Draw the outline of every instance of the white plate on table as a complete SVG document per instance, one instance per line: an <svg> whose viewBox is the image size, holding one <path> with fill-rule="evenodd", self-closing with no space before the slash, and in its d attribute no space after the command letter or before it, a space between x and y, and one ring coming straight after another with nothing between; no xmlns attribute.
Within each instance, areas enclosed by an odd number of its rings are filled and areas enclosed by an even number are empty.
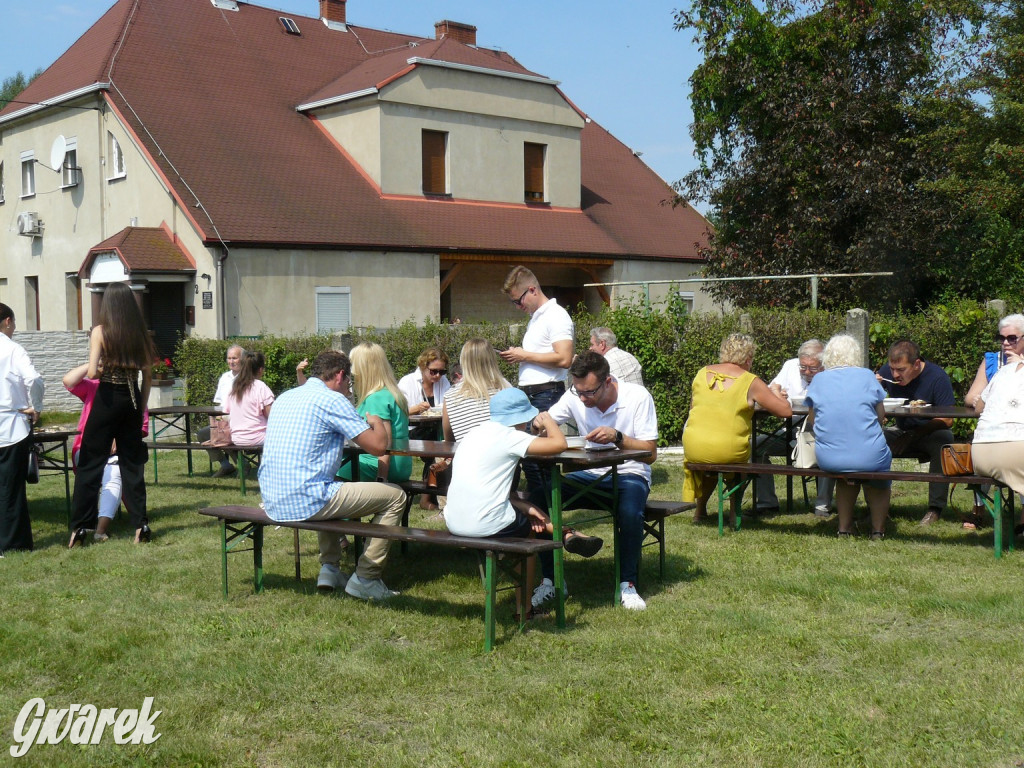
<svg viewBox="0 0 1024 768"><path fill-rule="evenodd" d="M579 436L566 437L567 444L569 449L584 449L586 442L585 437Z"/></svg>
<svg viewBox="0 0 1024 768"><path fill-rule="evenodd" d="M889 408L894 408L903 406L907 402L907 398L884 398L883 403L884 407Z"/></svg>
<svg viewBox="0 0 1024 768"><path fill-rule="evenodd" d="M806 401L806 397L800 396L802 397L793 397L789 398L792 406L801 407L805 405Z"/></svg>
<svg viewBox="0 0 1024 768"><path fill-rule="evenodd" d="M603 444L593 443L587 442L585 446L586 450L591 451L600 451L613 450L618 446L612 443L607 444Z"/></svg>

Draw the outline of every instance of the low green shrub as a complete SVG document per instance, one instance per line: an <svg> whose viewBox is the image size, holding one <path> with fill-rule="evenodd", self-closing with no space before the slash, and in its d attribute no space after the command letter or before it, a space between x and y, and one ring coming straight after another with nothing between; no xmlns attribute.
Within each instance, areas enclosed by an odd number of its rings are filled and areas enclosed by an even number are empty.
<svg viewBox="0 0 1024 768"><path fill-rule="evenodd" d="M749 327L738 312L721 314L687 313L681 305L670 303L648 307L640 303L624 303L593 316L580 307L574 312L577 351L588 348L590 328L607 325L617 334L619 346L635 355L643 367L644 381L656 401L661 445L678 444L689 408L692 378L701 367L717 361L720 342L729 333L748 330L758 343L752 371L770 381L788 358L794 357L800 344L811 337L826 340L847 327L845 312L760 308L748 309ZM346 350L365 339L380 344L386 351L398 378L415 369L419 352L432 345L443 349L454 364L465 341L477 335L486 338L499 350L519 342L526 317L515 335L509 327L490 324L441 324L427 319L421 326L410 320L390 329L356 329L338 340L324 334L289 337L264 336L242 345L263 352L267 359L266 382L276 394L294 385L296 363L329 348L335 340ZM888 346L901 337L917 341L925 358L943 366L951 376L958 402L962 402L985 351L998 348L993 339L999 318L979 303L966 300L936 305L921 313L873 314L869 328L869 356L873 369L885 363ZM186 398L191 405L211 402L217 379L225 369L224 357L232 341L189 338L181 342L175 359L177 368L186 378ZM516 382L516 367L500 362L501 371L509 381ZM968 434L973 424L967 420L954 426L958 434Z"/></svg>

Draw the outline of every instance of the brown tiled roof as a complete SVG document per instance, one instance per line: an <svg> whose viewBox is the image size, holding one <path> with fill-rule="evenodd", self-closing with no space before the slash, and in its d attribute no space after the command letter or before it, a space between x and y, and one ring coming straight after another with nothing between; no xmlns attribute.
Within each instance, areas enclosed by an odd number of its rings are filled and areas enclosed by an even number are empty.
<svg viewBox="0 0 1024 768"><path fill-rule="evenodd" d="M195 272L195 265L189 257L163 228L135 227L127 227L91 248L79 272L80 276L87 276L93 261L99 254L114 252L132 275L137 275L142 273Z"/></svg>
<svg viewBox="0 0 1024 768"><path fill-rule="evenodd" d="M302 35L289 35L278 21L278 11L240 3L240 12L220 11L207 0L119 0L77 43L25 90L23 99L37 102L108 78L113 84L107 96L144 146L208 241L251 245L406 250L687 259L695 259L694 242L704 242L706 222L692 208L665 206L672 190L602 127L588 122L582 133L582 211L382 196L309 116L296 111L297 105L375 85L405 68L408 57L419 56L532 75L509 55L447 40L439 41L351 26L348 33L329 29L317 19L294 16ZM18 111L12 103L0 115Z"/></svg>

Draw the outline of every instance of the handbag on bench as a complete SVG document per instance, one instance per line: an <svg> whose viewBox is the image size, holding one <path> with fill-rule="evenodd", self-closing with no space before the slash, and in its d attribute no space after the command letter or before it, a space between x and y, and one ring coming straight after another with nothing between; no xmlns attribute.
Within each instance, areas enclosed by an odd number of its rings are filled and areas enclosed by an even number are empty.
<svg viewBox="0 0 1024 768"><path fill-rule="evenodd" d="M816 442L814 432L807 429L807 419L805 419L796 435L795 446L792 453L793 466L802 469L807 469L817 467L816 452Z"/></svg>
<svg viewBox="0 0 1024 768"><path fill-rule="evenodd" d="M940 456L942 473L949 476L969 475L974 474L970 442L961 444L947 444L942 446Z"/></svg>

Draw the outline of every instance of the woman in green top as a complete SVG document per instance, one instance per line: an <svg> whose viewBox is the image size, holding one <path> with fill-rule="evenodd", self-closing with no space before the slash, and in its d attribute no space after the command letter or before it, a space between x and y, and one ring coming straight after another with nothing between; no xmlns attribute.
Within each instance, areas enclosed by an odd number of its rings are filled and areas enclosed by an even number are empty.
<svg viewBox="0 0 1024 768"><path fill-rule="evenodd" d="M400 390L392 368L387 359L383 349L375 343L364 342L353 348L350 355L357 410L360 415L375 414L383 421L390 440L409 440L408 404L405 397ZM412 457L383 455L379 457L364 453L359 458L359 480L401 482L409 479L412 467Z"/></svg>

